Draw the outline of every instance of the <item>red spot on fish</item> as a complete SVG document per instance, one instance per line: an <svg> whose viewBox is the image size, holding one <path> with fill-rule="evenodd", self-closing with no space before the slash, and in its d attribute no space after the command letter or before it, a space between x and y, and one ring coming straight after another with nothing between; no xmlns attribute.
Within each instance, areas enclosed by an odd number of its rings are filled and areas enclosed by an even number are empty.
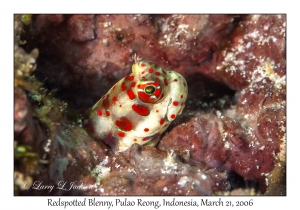
<svg viewBox="0 0 300 210"><path fill-rule="evenodd" d="M135 142L137 142L137 139L132 140Z"/></svg>
<svg viewBox="0 0 300 210"><path fill-rule="evenodd" d="M177 82L179 80L175 79L174 78L174 82Z"/></svg>
<svg viewBox="0 0 300 210"><path fill-rule="evenodd" d="M156 110L157 114L159 111L160 110Z"/></svg>
<svg viewBox="0 0 300 210"><path fill-rule="evenodd" d="M161 71L165 74L166 74L166 71L164 70Z"/></svg>
<svg viewBox="0 0 300 210"><path fill-rule="evenodd" d="M129 89L127 92L127 94L130 100L132 100L136 97L135 96L133 92L132 89Z"/></svg>
<svg viewBox="0 0 300 210"><path fill-rule="evenodd" d="M135 87L136 83L137 82L132 82L131 85L131 87Z"/></svg>
<svg viewBox="0 0 300 210"><path fill-rule="evenodd" d="M119 107L122 107L122 104L120 104Z"/></svg>
<svg viewBox="0 0 300 210"><path fill-rule="evenodd" d="M181 106L185 105L185 102L183 102L182 101Z"/></svg>
<svg viewBox="0 0 300 210"><path fill-rule="evenodd" d="M118 132L118 136L123 137L125 136L125 133L123 132Z"/></svg>
<svg viewBox="0 0 300 210"><path fill-rule="evenodd" d="M126 90L126 86L124 81L121 85L122 90L125 91Z"/></svg>
<svg viewBox="0 0 300 210"><path fill-rule="evenodd" d="M173 113L171 116L172 119L175 119L176 117L175 113L174 115Z"/></svg>
<svg viewBox="0 0 300 210"><path fill-rule="evenodd" d="M147 128L145 128L144 131L147 132L150 130Z"/></svg>
<svg viewBox="0 0 300 210"><path fill-rule="evenodd" d="M129 75L126 75L125 79L129 80Z"/></svg>
<svg viewBox="0 0 300 210"><path fill-rule="evenodd" d="M129 79L130 81L134 80L134 76L130 76Z"/></svg>
<svg viewBox="0 0 300 210"><path fill-rule="evenodd" d="M153 69L149 69L149 73L153 73L154 70Z"/></svg>
<svg viewBox="0 0 300 210"><path fill-rule="evenodd" d="M145 141L149 139L148 138L146 137L141 140Z"/></svg>
<svg viewBox="0 0 300 210"><path fill-rule="evenodd" d="M113 98L113 103L115 106L117 99L117 97L115 95Z"/></svg>
<svg viewBox="0 0 300 210"><path fill-rule="evenodd" d="M143 63L141 63L141 66L144 67L146 65Z"/></svg>
<svg viewBox="0 0 300 210"><path fill-rule="evenodd" d="M106 116L110 116L110 112L108 111L106 111Z"/></svg>
<svg viewBox="0 0 300 210"><path fill-rule="evenodd" d="M180 98L183 98L183 95L181 95Z"/></svg>
<svg viewBox="0 0 300 210"><path fill-rule="evenodd" d="M141 105L135 104L133 104L132 107L132 109L140 115L143 116L148 116L150 113L149 109L146 107Z"/></svg>
<svg viewBox="0 0 300 210"><path fill-rule="evenodd" d="M103 100L103 105L107 110L109 108L110 104L109 100L107 98Z"/></svg>
<svg viewBox="0 0 300 210"><path fill-rule="evenodd" d="M165 121L164 118L161 118L160 122L161 126Z"/></svg>
<svg viewBox="0 0 300 210"><path fill-rule="evenodd" d="M174 106L178 106L178 102L176 101L174 101L173 104Z"/></svg>
<svg viewBox="0 0 300 210"><path fill-rule="evenodd" d="M131 121L127 118L125 117L121 117L120 119L115 122L115 123L121 130L128 131L132 130L132 125Z"/></svg>
<svg viewBox="0 0 300 210"><path fill-rule="evenodd" d="M164 79L164 82L167 87L168 85L168 80Z"/></svg>
<svg viewBox="0 0 300 210"><path fill-rule="evenodd" d="M155 75L159 76L161 74L159 72L155 72Z"/></svg>
<svg viewBox="0 0 300 210"><path fill-rule="evenodd" d="M144 71L140 74L144 74L146 72Z"/></svg>
<svg viewBox="0 0 300 210"><path fill-rule="evenodd" d="M186 88L186 83L184 82L183 83L183 84Z"/></svg>
<svg viewBox="0 0 300 210"><path fill-rule="evenodd" d="M102 110L98 110L97 113L99 116L102 116L103 112L102 114Z"/></svg>

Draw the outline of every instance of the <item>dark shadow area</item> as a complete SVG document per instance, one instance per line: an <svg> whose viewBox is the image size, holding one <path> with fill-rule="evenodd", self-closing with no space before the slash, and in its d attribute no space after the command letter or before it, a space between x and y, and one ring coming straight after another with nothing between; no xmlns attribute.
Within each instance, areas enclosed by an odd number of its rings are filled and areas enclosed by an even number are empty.
<svg viewBox="0 0 300 210"><path fill-rule="evenodd" d="M187 82L189 91L187 100L185 110L192 111L202 111L206 112L214 109L221 110L227 108L234 103L233 99L235 91L231 89L225 85L206 76L198 73L196 73L186 77Z"/></svg>
<svg viewBox="0 0 300 210"><path fill-rule="evenodd" d="M229 171L227 174L227 179L229 182L231 187L230 191L241 188L243 189L247 189L251 188L255 190L256 193L259 193L259 190L264 188L266 187L262 186L261 187L262 183L254 180L248 180L244 178L235 172L233 171Z"/></svg>

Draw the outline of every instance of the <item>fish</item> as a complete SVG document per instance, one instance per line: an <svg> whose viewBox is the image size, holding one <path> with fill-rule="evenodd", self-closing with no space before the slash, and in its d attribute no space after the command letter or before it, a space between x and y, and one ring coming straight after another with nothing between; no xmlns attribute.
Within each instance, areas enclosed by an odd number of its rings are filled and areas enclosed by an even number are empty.
<svg viewBox="0 0 300 210"><path fill-rule="evenodd" d="M135 143L142 145L146 145L155 146L159 141L159 137L168 127L175 118L182 113L188 93L187 83L184 77L176 71L165 70L153 62L139 59L138 60L135 55L132 67L132 72L113 85L109 91L93 106L89 112L89 116L85 122L85 127L88 133L92 138L101 140L113 147L116 152L122 152L128 149Z"/></svg>

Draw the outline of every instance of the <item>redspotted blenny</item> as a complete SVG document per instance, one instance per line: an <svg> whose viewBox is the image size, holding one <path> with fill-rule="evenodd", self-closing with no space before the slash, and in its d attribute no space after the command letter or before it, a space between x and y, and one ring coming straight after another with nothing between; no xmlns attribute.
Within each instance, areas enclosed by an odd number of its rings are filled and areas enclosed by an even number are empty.
<svg viewBox="0 0 300 210"><path fill-rule="evenodd" d="M160 134L162 134L176 117L182 113L188 93L188 89L186 81L182 75L174 71L163 70L160 66L152 62L144 60L139 60L134 56L135 63L132 66L132 73L126 76L115 84L92 108L85 125L86 129L91 136L96 139L101 139L114 138L116 142L114 146L115 151L123 151L129 148L132 144L137 143L141 145L145 144L154 146L158 142Z"/></svg>

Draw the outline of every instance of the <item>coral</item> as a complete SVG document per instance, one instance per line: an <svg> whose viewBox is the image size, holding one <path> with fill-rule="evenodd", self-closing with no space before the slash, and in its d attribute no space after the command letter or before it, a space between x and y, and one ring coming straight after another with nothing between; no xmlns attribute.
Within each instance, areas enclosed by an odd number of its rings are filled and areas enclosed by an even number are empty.
<svg viewBox="0 0 300 210"><path fill-rule="evenodd" d="M223 177L222 173L215 171L206 171L202 168L198 166L192 166L182 163L174 153L168 154L148 146L142 147L135 143L130 149L126 155L118 155L111 157L106 157L100 164L95 167L94 172L97 171L96 175L99 182L97 189L101 195L210 195L215 189L222 189L226 186L228 186L228 182L221 181L211 177ZM216 181L220 181L219 188L215 187Z"/></svg>
<svg viewBox="0 0 300 210"><path fill-rule="evenodd" d="M93 30L95 35L93 39L87 41L82 38L73 38L84 36L78 28L69 26L74 19L78 19L82 16L54 15L37 15L33 24L32 35L35 41L28 44L30 48L38 47L41 52L40 59L46 61L40 63L39 67L42 71L36 70L36 76L41 79L47 77L45 83L53 88L58 88L58 94L63 100L67 100L70 106L77 108L90 108L101 97L119 80L129 73L133 61L132 57L136 53L142 58L156 63L164 69L169 68L182 74L185 78L194 76L199 70L205 72L209 71L201 65L207 64L216 49L224 45L221 37L229 33L228 29L237 21L230 15L195 16L191 15L108 15L83 16L79 26L87 31ZM65 71L61 71L57 66L62 66ZM191 21L187 27L186 21ZM75 76L68 77L69 73ZM89 96L83 98L77 99L82 96ZM74 85L80 83L80 87ZM92 24L91 17L94 20ZM55 67L50 69L51 65Z"/></svg>
<svg viewBox="0 0 300 210"><path fill-rule="evenodd" d="M269 176L274 173L279 174L278 184L281 186L275 194L284 194L285 154L286 98L285 69L285 16L248 16L241 25L243 32L238 28L233 34L232 44L221 52L223 58L216 67L216 72L221 75L222 80L233 88L239 90L236 94L238 98L237 104L229 109L224 109L223 113L219 112L219 117L208 115L201 115L196 117L172 130L160 143L159 148L165 150L174 149L191 151L191 158L205 163L212 167L222 167L236 172L247 179L265 180L265 185L270 186Z"/></svg>
<svg viewBox="0 0 300 210"><path fill-rule="evenodd" d="M281 142L275 139L271 142L266 138L261 138L260 134L252 131L251 127L245 128L239 123L228 117L222 116L218 117L212 115L202 114L195 117L186 123L179 125L170 132L164 136L159 145L158 148L162 150L176 150L179 154L190 150L190 157L193 161L206 163L210 167L222 167L236 172L247 179L264 179L273 169L275 160L273 155L279 152ZM278 123L278 120L273 123Z"/></svg>
<svg viewBox="0 0 300 210"><path fill-rule="evenodd" d="M28 178L26 173L17 164L16 171L16 187L25 180L38 180L50 184L57 184L61 179L75 181L89 188L66 191L58 189L51 191L51 195L231 195L239 194L262 195L285 195L286 105L286 42L285 38L286 22L286 15L43 15L32 15L28 22L30 30L20 20L21 16L15 16L15 41L30 53L20 52L34 59L33 49L38 48L39 52L36 71L29 71L30 76L21 77L31 88L16 84L15 95L18 134L15 139L20 146L26 144L39 155L42 169L38 169L38 174ZM82 128L81 116L83 112L89 109L118 81L129 73L133 61L132 56L136 53L142 58L156 63L164 69L170 68L184 76L189 87L189 93L182 115L178 116L162 136L161 140L157 147L141 146L134 144L125 152L114 154L108 146L90 137ZM45 191L19 189L19 195L44 195Z"/></svg>
<svg viewBox="0 0 300 210"><path fill-rule="evenodd" d="M42 133L38 129L32 116L32 110L26 94L23 88L29 90L33 90L32 86L27 81L27 79L36 67L36 61L38 54L38 50L36 49L32 50L31 53L27 54L24 49L20 48L18 44L21 44L20 38L22 31L21 15L15 16L15 30L14 37L15 41L14 50L14 117L14 186L14 194L18 195L20 190L26 190L24 183L31 183L33 179L32 176L38 173L38 166L39 156L38 147L35 143L35 138L38 138Z"/></svg>
<svg viewBox="0 0 300 210"><path fill-rule="evenodd" d="M72 40L76 42L84 42L89 41L95 39L94 24L94 16L96 15L74 15L70 17L67 24L68 30L72 32L71 34L72 36Z"/></svg>

